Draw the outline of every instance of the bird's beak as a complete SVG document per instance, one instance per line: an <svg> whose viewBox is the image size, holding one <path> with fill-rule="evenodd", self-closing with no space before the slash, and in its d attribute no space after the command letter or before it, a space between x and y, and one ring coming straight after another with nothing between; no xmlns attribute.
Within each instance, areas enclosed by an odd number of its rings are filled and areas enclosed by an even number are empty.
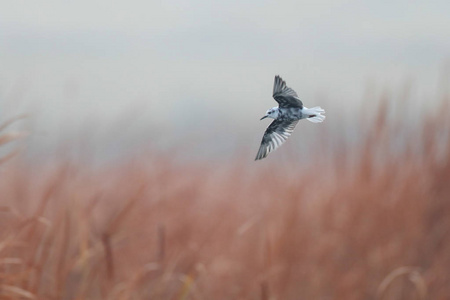
<svg viewBox="0 0 450 300"><path fill-rule="evenodd" d="M266 114L265 116L264 116L259 120L262 120L268 117L267 116Z"/></svg>

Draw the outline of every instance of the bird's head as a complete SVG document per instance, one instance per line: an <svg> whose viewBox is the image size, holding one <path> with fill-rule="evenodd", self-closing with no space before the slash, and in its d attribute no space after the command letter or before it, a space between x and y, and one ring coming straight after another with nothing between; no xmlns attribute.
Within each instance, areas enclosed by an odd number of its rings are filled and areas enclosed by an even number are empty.
<svg viewBox="0 0 450 300"><path fill-rule="evenodd" d="M278 107L274 107L268 110L267 111L265 115L266 116L264 116L259 120L262 120L269 117L270 118L277 119L278 115L279 115L279 111Z"/></svg>

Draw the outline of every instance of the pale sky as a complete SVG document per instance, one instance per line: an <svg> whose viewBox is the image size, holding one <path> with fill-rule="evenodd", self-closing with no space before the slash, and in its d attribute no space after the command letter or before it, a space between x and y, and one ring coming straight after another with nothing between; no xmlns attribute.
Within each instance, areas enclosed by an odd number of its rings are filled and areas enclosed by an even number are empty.
<svg viewBox="0 0 450 300"><path fill-rule="evenodd" d="M0 23L0 119L20 113L31 113L31 125L36 133L32 138L33 145L55 144L55 137L81 131L95 133L107 148L139 147L141 143L160 148L188 140L192 136L202 141L200 150L215 153L214 147L205 150L204 145L212 144L224 151L233 144L248 140L248 147L256 149L267 124L258 120L268 108L276 105L271 96L274 75L279 74L295 89L307 107L320 105L326 109L328 118L322 125L334 127L347 113L368 105L363 93L370 85L377 91L401 89L408 80L412 81L416 100L426 104L425 95L435 96L442 82L441 76L450 60L450 1L188 1L15 1L1 1ZM304 124L304 135L316 135L314 124ZM189 146L190 151L200 151L196 146ZM293 143L300 143L300 136Z"/></svg>

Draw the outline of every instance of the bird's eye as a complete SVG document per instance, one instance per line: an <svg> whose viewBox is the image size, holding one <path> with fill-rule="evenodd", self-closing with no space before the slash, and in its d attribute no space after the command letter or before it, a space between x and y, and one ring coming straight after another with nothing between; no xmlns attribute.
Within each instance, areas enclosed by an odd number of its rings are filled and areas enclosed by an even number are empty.
<svg viewBox="0 0 450 300"><path fill-rule="evenodd" d="M273 113L271 112L271 111L267 113L269 114Z"/></svg>

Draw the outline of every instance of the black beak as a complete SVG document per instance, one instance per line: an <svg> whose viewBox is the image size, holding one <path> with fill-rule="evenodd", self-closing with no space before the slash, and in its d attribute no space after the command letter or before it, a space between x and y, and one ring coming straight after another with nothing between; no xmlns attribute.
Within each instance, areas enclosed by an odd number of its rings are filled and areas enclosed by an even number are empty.
<svg viewBox="0 0 450 300"><path fill-rule="evenodd" d="M263 117L259 120L262 120L268 117L267 116L267 115Z"/></svg>

